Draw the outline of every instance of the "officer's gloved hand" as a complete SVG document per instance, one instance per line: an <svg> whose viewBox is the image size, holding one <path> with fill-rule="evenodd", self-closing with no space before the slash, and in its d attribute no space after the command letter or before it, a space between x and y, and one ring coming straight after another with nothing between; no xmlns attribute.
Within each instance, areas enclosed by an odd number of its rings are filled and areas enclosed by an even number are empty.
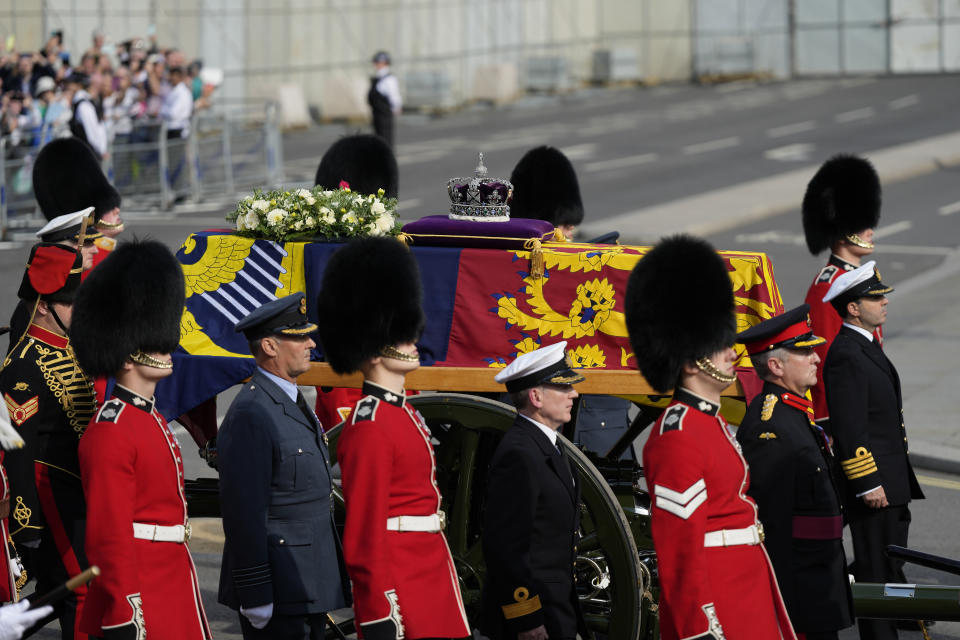
<svg viewBox="0 0 960 640"><path fill-rule="evenodd" d="M362 624L361 627L364 640L398 640L402 638L400 630L393 619L387 619L376 623Z"/></svg>
<svg viewBox="0 0 960 640"><path fill-rule="evenodd" d="M53 612L53 608L48 605L29 611L29 600L22 601L0 607L0 640L19 640L25 631L35 623Z"/></svg>
<svg viewBox="0 0 960 640"><path fill-rule="evenodd" d="M269 622L272 617L274 606L272 602L268 604L254 607L248 609L241 606L240 613L246 617L254 628L259 629L263 629Z"/></svg>

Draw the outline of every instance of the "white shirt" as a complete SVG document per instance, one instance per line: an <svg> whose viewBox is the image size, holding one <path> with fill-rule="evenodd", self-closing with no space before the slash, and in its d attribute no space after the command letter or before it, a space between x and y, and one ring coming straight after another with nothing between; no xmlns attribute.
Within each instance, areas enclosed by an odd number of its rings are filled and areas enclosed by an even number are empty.
<svg viewBox="0 0 960 640"><path fill-rule="evenodd" d="M845 322L844 321L843 326L851 329L859 333L872 342L873 340L873 334L861 327Z"/></svg>
<svg viewBox="0 0 960 640"><path fill-rule="evenodd" d="M379 79L376 85L376 90L386 97L393 113L398 114L402 111L402 100L399 89L399 84L397 78L390 71L389 67L384 67L376 70L376 75Z"/></svg>
<svg viewBox="0 0 960 640"><path fill-rule="evenodd" d="M104 125L97 116L96 110L91 101L91 97L85 90L77 90L72 101L75 108L76 117L83 127L89 144L101 157L107 153L107 133Z"/></svg>
<svg viewBox="0 0 960 640"><path fill-rule="evenodd" d="M187 137L189 133L190 120L193 108L193 99L191 90L182 82L177 85L164 96L163 102L160 112L161 117L166 121L169 130L181 130L181 137Z"/></svg>
<svg viewBox="0 0 960 640"><path fill-rule="evenodd" d="M519 414L523 417L528 420L540 429L548 438L553 446L557 448L557 431L523 414Z"/></svg>

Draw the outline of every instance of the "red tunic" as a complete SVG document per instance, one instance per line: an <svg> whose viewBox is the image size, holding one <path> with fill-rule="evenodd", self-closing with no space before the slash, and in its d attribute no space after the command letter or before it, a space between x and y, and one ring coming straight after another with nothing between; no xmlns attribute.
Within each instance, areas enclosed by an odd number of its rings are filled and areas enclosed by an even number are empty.
<svg viewBox="0 0 960 640"><path fill-rule="evenodd" d="M461 638L470 634L451 554L443 533L387 531L387 518L399 516L427 516L439 512L441 499L435 476L435 461L429 432L419 416L406 402L405 397L370 383L364 383L365 397L358 402L338 442L337 455L341 468L346 514L343 543L345 561L353 585L354 611L362 638L363 625L386 620L399 614L407 638Z"/></svg>
<svg viewBox="0 0 960 640"><path fill-rule="evenodd" d="M644 448L643 457L648 489L653 497L652 533L657 556L661 589L660 606L660 628L662 640L689 638L713 632L716 637L731 640L796 640L769 559L762 544L705 547L706 532L743 529L758 524L756 505L746 494L750 482L747 466L716 405L682 389L677 390L674 399L657 423Z"/></svg>
<svg viewBox="0 0 960 640"><path fill-rule="evenodd" d="M814 406L814 414L817 421L828 419L829 415L826 399L826 393L823 381L823 368L829 348L842 326L842 320L832 304L823 300L833 282L842 274L857 267L834 255L831 255L827 265L820 271L808 290L805 301L810 307L811 328L815 335L823 337L826 342L813 348L820 358L817 375L817 383L810 391ZM878 327L875 332L877 343L883 345L882 328Z"/></svg>
<svg viewBox="0 0 960 640"><path fill-rule="evenodd" d="M212 638L202 603L196 571L187 544L173 542L144 540L133 537L133 524L187 525L182 456L176 438L165 421L150 402L117 384L111 400L105 403L80 440L79 452L82 482L87 501L86 551L89 563L101 567L102 575L91 583L81 621L81 628L87 633L99 636L109 627L131 624L146 630L150 639L188 640Z"/></svg>
<svg viewBox="0 0 960 640"><path fill-rule="evenodd" d="M18 599L18 593L15 585L14 564L18 561L10 556L11 544L3 544L3 549L0 555L0 571L3 575L0 579L0 603L10 602ZM0 465L0 480L2 480L2 494L0 500L6 501L7 505L6 509L9 513L10 490L5 470ZM3 541L9 541L9 531L7 517L3 517L0 521L0 535ZM2 452L0 452L0 460L2 460Z"/></svg>

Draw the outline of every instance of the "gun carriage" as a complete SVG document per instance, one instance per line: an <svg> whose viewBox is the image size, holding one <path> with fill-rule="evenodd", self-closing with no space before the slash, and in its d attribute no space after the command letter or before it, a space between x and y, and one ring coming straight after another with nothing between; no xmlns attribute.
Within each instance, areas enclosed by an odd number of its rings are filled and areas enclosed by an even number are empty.
<svg viewBox="0 0 960 640"><path fill-rule="evenodd" d="M468 614L476 614L485 573L481 545L485 471L498 441L514 419L515 409L496 400L504 389L493 380L497 368L520 352L564 338L570 341L572 360L582 367L586 380L577 387L581 394L616 395L630 399L638 409L628 430L610 450L593 454L573 445L577 417L564 427L559 441L583 478L580 540L576 568L578 588L589 627L616 640L657 639L658 576L649 523L651 505L641 466L620 456L659 415L669 398L656 395L633 367L623 319L622 298L630 270L647 249L615 245L536 242L511 249L472 249L412 246L423 274L428 324L421 349L427 364L406 377L408 389L425 391L409 401L423 414L434 436L439 484L447 517L446 534L457 566ZM242 340L231 327L242 310L272 297L305 290L308 300L314 300L325 261L338 245L300 242L277 243L235 236L225 232L206 232L188 237L178 255L187 278L188 298L182 328L181 353L175 355L177 375L159 396L165 414L182 418L202 450L213 451L215 432L190 418L203 410L202 402L248 376L254 367ZM853 587L858 614L874 617L960 619L959 587L891 589L889 585L858 584ZM721 252L733 282L740 330L784 311L768 256L753 252ZM747 397L760 386L744 352L739 354L740 381L724 391L724 412L730 423L739 424ZM192 516L219 516L215 481L188 481ZM297 383L321 387L360 387L360 376L337 376L320 360ZM328 432L331 454L335 457L339 425ZM665 309L663 313L681 313L685 310Z"/></svg>

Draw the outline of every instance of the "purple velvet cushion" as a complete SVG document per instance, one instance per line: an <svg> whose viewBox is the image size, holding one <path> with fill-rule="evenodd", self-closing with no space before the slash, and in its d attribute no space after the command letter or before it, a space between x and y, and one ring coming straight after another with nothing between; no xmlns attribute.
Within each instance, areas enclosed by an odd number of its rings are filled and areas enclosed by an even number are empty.
<svg viewBox="0 0 960 640"><path fill-rule="evenodd" d="M468 248L485 248L518 249L523 248L523 242L531 238L537 238L544 241L553 239L554 226L548 222L540 220L518 218L502 222L487 222L451 219L444 215L427 216L403 226L402 232L413 237L413 246L452 246Z"/></svg>

